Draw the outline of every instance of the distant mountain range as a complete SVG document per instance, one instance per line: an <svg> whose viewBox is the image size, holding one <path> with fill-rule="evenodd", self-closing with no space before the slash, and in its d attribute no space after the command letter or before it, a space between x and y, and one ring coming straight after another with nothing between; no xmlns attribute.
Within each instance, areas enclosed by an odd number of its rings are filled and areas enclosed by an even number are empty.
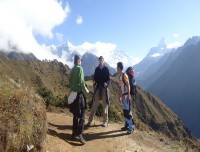
<svg viewBox="0 0 200 152"><path fill-rule="evenodd" d="M13 60L24 61L38 61L38 60L32 53L26 54L18 52L13 52L15 51L9 52L5 52L4 50L0 50L0 56L2 56L9 59Z"/></svg>
<svg viewBox="0 0 200 152"><path fill-rule="evenodd" d="M155 61L143 71L143 73L138 73L141 75L137 75L137 83L142 86L146 90L151 92L158 96L171 108L183 119L183 121L189 128L195 136L200 137L200 131L198 126L200 125L200 120L198 117L200 114L200 93L199 95L200 87L200 78L199 80L200 72L200 67L199 69L200 61L200 37L195 36L187 40L183 46L165 53L159 60ZM146 59L142 62L135 66L136 73L141 71L140 66L144 63Z"/></svg>
<svg viewBox="0 0 200 152"><path fill-rule="evenodd" d="M52 53L65 60L69 65L73 66L73 59L75 54L78 54L83 56L83 60L84 60L83 64L82 64L85 71L85 75L88 76L92 76L90 75L94 74L94 70L98 64L98 57L95 50L93 51L88 51L81 49L72 49L70 46L72 45L68 42L64 43L59 46L50 45L48 48ZM115 72L116 74L116 66L117 62L121 61L124 63L125 67L133 65L135 62L134 58L132 56L128 55L123 51L118 50L114 50L107 53L109 53L109 59L106 60L106 56L103 54L100 55L104 56L106 64L108 67L112 76Z"/></svg>
<svg viewBox="0 0 200 152"><path fill-rule="evenodd" d="M192 45L196 45L200 40L200 37L196 36L193 37L187 40L183 46L176 49L168 49L163 39L160 42L157 47L153 47L142 61L134 66L134 69L136 73L137 83L139 85L144 89L146 89L158 78L163 74L170 65L182 52L182 50L188 46Z"/></svg>

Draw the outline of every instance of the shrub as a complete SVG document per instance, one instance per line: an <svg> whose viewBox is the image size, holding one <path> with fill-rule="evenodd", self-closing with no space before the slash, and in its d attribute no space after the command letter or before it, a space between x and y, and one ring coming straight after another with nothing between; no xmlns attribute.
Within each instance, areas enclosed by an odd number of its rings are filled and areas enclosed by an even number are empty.
<svg viewBox="0 0 200 152"><path fill-rule="evenodd" d="M34 145L36 151L40 151L42 147L43 142L46 136L47 128L46 124L47 120L45 107L44 102L41 98L32 91L28 91L27 89L14 90L6 88L0 91L0 112L1 110L0 119L0 151L14 152L15 151L26 151L26 145Z"/></svg>
<svg viewBox="0 0 200 152"><path fill-rule="evenodd" d="M39 87L37 90L37 92L44 100L46 104L47 109L49 106L49 105L57 107L63 107L61 108L67 107L67 96L63 97L65 98L61 98L58 96L54 96L52 92L48 89L45 87Z"/></svg>

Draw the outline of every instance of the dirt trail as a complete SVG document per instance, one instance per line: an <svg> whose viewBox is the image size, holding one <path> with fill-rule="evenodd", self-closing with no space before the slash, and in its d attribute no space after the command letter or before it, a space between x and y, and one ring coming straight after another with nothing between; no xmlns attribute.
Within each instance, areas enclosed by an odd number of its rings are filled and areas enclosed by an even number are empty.
<svg viewBox="0 0 200 152"><path fill-rule="evenodd" d="M47 113L48 123L48 132L46 141L45 146L45 151L48 152L184 152L186 148L184 148L176 143L176 144L169 140L155 133L149 133L141 131L136 130L132 135L127 135L126 132L121 131L122 124L109 124L108 128L101 127L101 122L97 121L95 126L90 127L89 129L84 131L84 136L87 142L84 146L78 142L74 142L70 140L71 134L72 116L65 114Z"/></svg>

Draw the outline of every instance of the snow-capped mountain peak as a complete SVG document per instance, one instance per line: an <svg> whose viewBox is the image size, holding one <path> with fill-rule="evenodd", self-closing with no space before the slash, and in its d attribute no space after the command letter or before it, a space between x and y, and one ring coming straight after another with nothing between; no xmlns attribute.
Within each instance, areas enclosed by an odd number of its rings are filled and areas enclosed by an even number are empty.
<svg viewBox="0 0 200 152"><path fill-rule="evenodd" d="M167 43L166 45L165 40L166 39L162 38L158 45L158 46L151 48L149 52L146 57L149 58L159 58L163 56L165 54L171 51L172 49L167 47Z"/></svg>
<svg viewBox="0 0 200 152"><path fill-rule="evenodd" d="M57 47L53 45L49 46L48 49L55 55L56 55L63 60L65 60L68 65L71 66L73 65L73 58L75 54L83 55L87 53L90 53L97 57L102 56L100 55L104 56L105 61L113 68L116 69L116 66L117 62L121 61L123 62L125 67L132 66L136 64L136 62L133 57L127 54L123 51L119 50L116 49L116 45L108 43L104 43L100 42L92 43L86 42L81 45L77 46L76 46L69 42L66 42Z"/></svg>

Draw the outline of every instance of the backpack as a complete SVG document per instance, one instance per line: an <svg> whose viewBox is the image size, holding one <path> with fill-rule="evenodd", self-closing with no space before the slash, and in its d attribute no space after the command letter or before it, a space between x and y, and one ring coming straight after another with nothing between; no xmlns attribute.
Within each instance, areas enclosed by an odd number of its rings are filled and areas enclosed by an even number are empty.
<svg viewBox="0 0 200 152"><path fill-rule="evenodd" d="M136 82L134 76L134 71L132 67L128 67L126 71L127 76L128 74L130 89L130 93L134 98L136 95ZM124 78L124 74L126 73L123 73L122 78L123 79L123 83L126 85Z"/></svg>

